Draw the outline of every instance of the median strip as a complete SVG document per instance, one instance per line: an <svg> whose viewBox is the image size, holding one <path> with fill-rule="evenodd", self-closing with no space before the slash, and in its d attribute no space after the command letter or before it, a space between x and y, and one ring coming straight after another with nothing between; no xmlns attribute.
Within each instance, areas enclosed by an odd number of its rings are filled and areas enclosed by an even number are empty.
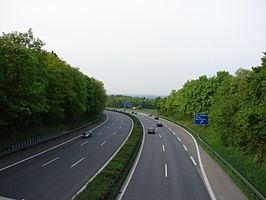
<svg viewBox="0 0 266 200"><path fill-rule="evenodd" d="M108 199L115 199L119 192L121 187L129 172L134 162L135 158L138 153L141 143L143 135L143 129L141 124L138 119L134 116L124 113L129 116L130 116L133 122L134 121L131 133L126 141L122 144L120 149L118 149L117 153L113 156L109 163L103 166L95 176L91 178L88 184L84 186L78 194L72 199L79 200L88 199L92 200L103 199L101 200Z"/></svg>

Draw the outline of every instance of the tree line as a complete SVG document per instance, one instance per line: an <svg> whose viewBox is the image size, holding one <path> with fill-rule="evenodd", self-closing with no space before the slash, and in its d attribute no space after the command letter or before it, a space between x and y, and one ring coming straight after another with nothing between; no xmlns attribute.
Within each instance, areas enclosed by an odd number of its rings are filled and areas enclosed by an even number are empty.
<svg viewBox="0 0 266 200"><path fill-rule="evenodd" d="M7 34L3 33L0 37L0 128L1 132L6 132L23 130L27 128L42 125L62 123L67 123L84 117L88 117L97 115L103 111L107 99L105 90L102 82L81 73L78 68L74 68L58 57L53 51L49 52L43 49L44 43L39 39L34 37L31 29L24 33L13 32Z"/></svg>
<svg viewBox="0 0 266 200"><path fill-rule="evenodd" d="M145 108L150 109L154 109L154 99L147 98L143 97L135 97L123 95L108 95L107 102L107 106L110 107L119 108L123 108L123 102L128 102L132 103L133 107L135 107L139 109Z"/></svg>
<svg viewBox="0 0 266 200"><path fill-rule="evenodd" d="M155 98L155 106L158 110L159 114L173 118L177 120L193 120L194 113L209 113L209 125L214 127L216 135L223 145L228 146L233 146L245 151L253 153L257 156L259 161L266 162L266 52L262 59L262 64L249 70L241 68L237 70L236 74L232 75L225 71L221 71L212 77L202 76L195 80L190 80L185 83L181 89L172 91L170 95L164 98Z"/></svg>

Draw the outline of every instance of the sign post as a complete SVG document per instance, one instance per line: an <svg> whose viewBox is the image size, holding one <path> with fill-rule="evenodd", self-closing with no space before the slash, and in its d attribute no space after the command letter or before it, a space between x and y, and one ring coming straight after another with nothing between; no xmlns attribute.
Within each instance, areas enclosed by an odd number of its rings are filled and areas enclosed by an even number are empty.
<svg viewBox="0 0 266 200"><path fill-rule="evenodd" d="M208 125L208 114L206 113L195 113L194 116L194 124L197 125Z"/></svg>

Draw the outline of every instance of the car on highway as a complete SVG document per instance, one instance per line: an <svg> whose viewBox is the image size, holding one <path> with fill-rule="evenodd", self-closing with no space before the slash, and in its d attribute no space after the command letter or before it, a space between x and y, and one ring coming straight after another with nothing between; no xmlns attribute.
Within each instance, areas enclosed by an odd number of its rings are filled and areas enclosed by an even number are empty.
<svg viewBox="0 0 266 200"><path fill-rule="evenodd" d="M155 120L159 120L159 116L155 116L154 118Z"/></svg>
<svg viewBox="0 0 266 200"><path fill-rule="evenodd" d="M157 123L157 127L162 127L163 125L161 121L158 121Z"/></svg>
<svg viewBox="0 0 266 200"><path fill-rule="evenodd" d="M87 131L89 130L85 131L84 131L81 136L83 138L91 138L92 136L92 131Z"/></svg>
<svg viewBox="0 0 266 200"><path fill-rule="evenodd" d="M155 129L153 127L149 127L151 128L148 128L148 134L155 134Z"/></svg>

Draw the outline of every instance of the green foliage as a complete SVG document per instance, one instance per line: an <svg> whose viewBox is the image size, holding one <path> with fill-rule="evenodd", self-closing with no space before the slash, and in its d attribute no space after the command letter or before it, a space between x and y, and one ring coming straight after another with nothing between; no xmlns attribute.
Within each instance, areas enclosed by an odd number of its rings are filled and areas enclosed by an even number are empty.
<svg viewBox="0 0 266 200"><path fill-rule="evenodd" d="M50 53L42 49L44 44L41 40L34 38L31 29L25 33L14 32L0 36L0 111L0 126L1 132L14 132L24 130L36 126L47 124L53 124L74 121L80 119L86 115L91 116L97 115L101 112L105 106L106 98L105 90L102 83L93 78L90 78L83 74L76 68L72 67L62 60L53 52Z"/></svg>
<svg viewBox="0 0 266 200"><path fill-rule="evenodd" d="M128 96L120 95L109 95L107 99L107 106L109 107L118 108L122 108L123 106L123 102L131 102L133 105L133 107L137 107L139 109L145 108L150 109L154 109L154 99L151 99L143 97L144 98Z"/></svg>
<svg viewBox="0 0 266 200"><path fill-rule="evenodd" d="M216 131L216 136L221 141L223 145L235 147L245 152L245 151L255 155L258 162L266 163L266 130L266 53L262 59L262 65L249 70L239 69L234 77L227 72L219 72L214 76L209 78L202 76L195 80L187 81L181 89L177 91L173 90L171 94L164 98L159 98L155 99L155 106L158 110L159 114L180 120L181 119L192 120L194 113L199 112L209 113L209 121Z"/></svg>

